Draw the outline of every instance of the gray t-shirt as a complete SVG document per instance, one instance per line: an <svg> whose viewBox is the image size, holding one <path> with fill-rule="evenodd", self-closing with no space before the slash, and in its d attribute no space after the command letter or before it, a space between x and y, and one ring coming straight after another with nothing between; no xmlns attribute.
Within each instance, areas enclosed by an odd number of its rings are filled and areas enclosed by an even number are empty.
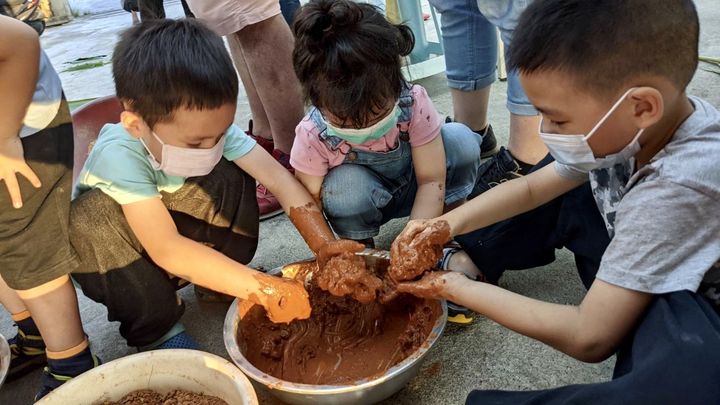
<svg viewBox="0 0 720 405"><path fill-rule="evenodd" d="M670 142L647 164L630 177L622 192L610 219L614 226L614 235L603 257L597 276L600 280L629 289L655 294L685 290L698 291L703 283L701 292L710 298L720 299L717 283L720 279L720 201L720 112L702 99L689 97L696 110L677 130ZM597 183L592 183L594 193Z"/></svg>

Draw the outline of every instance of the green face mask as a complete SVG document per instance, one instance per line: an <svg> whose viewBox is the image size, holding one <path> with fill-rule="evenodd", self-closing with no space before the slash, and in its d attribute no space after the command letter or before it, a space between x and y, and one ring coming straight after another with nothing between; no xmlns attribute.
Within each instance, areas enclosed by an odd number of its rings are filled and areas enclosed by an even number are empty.
<svg viewBox="0 0 720 405"><path fill-rule="evenodd" d="M391 129L397 125L397 121L401 112L398 106L396 105L386 116L376 123L369 127L360 129L344 128L334 126L327 121L327 131L328 135L334 136L342 139L350 143L358 145L371 141L379 139L386 135Z"/></svg>

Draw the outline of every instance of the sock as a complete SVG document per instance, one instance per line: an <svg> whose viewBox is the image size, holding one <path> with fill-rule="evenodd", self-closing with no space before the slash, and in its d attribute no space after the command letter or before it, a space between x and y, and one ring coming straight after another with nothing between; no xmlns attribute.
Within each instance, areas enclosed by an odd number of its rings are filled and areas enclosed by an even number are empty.
<svg viewBox="0 0 720 405"><path fill-rule="evenodd" d="M49 371L54 374L61 376L74 377L98 365L99 361L93 356L86 339L79 345L61 352L55 352L47 351L47 359Z"/></svg>
<svg viewBox="0 0 720 405"><path fill-rule="evenodd" d="M507 150L519 166L519 173L522 175L527 175L529 172L535 165L520 160L513 155L511 151Z"/></svg>
<svg viewBox="0 0 720 405"><path fill-rule="evenodd" d="M20 330L26 335L30 335L39 336L40 332L30 314L27 310L19 314L13 314L12 317L15 322ZM27 317L20 316L18 315L23 315L27 312Z"/></svg>
<svg viewBox="0 0 720 405"><path fill-rule="evenodd" d="M59 360L70 358L79 354L86 350L89 346L89 342L85 338L82 342L75 346L61 351L54 351L46 350L46 352L48 359Z"/></svg>

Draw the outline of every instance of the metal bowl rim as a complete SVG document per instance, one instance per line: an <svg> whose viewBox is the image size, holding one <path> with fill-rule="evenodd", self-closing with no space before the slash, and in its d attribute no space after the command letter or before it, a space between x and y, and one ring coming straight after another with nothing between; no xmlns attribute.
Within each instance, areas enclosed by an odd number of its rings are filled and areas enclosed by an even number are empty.
<svg viewBox="0 0 720 405"><path fill-rule="evenodd" d="M11 359L11 354L9 344L6 338L0 333L0 387L2 386L7 375L9 371Z"/></svg>
<svg viewBox="0 0 720 405"><path fill-rule="evenodd" d="M442 311L430 333L419 349L399 363L390 368L378 378L367 378L358 380L351 384L341 385L319 385L296 383L282 380L263 372L250 363L241 352L235 338L237 331L237 312L238 302L236 298L231 305L226 315L223 331L223 338L225 346L233 362L250 378L262 384L269 389L278 390L289 393L331 395L364 390L381 384L401 374L423 358L442 334L446 325L448 312L446 300L439 300ZM278 274L284 266L270 270L267 274ZM386 257L381 254L370 254L366 252L359 253L373 256ZM300 261L287 264L300 263Z"/></svg>

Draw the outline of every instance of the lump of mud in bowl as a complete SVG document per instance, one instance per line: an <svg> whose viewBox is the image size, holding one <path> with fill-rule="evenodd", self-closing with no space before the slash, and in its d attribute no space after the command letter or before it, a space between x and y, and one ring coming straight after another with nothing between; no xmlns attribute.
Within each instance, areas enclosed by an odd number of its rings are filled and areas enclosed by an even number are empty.
<svg viewBox="0 0 720 405"><path fill-rule="evenodd" d="M162 394L152 390L140 390L131 392L118 401L114 402L110 401L104 401L98 405L229 405L227 402L217 397L183 390L175 390L166 394Z"/></svg>
<svg viewBox="0 0 720 405"><path fill-rule="evenodd" d="M365 261L362 257L350 252L343 252L329 260L324 269L320 270L316 270L317 275L314 280L320 288L329 292L335 296L342 296L349 295L361 303L366 304L373 302L377 297L377 293L383 286L383 282L375 275L367 269Z"/></svg>
<svg viewBox="0 0 720 405"><path fill-rule="evenodd" d="M449 224L445 221L435 221L430 228L426 229L418 235L412 235L412 240L408 239L408 235L402 235L392 244L391 251L391 262L389 272L389 276L396 282L412 280L435 267L442 255L444 245L450 238L450 229Z"/></svg>
<svg viewBox="0 0 720 405"><path fill-rule="evenodd" d="M297 320L287 324L275 324L268 319L263 308L255 305L246 312L239 323L237 340L244 356L258 369L281 380L314 385L341 385L380 375L412 354L426 341L442 311L439 301L421 299L404 293L384 306L376 301L366 304L362 304L350 296L336 297L312 283L308 288L312 310L311 317L306 320ZM387 267L386 262L381 269L374 269L380 277ZM302 264L312 270L316 264L311 262ZM301 269L295 273L301 275L307 272Z"/></svg>

